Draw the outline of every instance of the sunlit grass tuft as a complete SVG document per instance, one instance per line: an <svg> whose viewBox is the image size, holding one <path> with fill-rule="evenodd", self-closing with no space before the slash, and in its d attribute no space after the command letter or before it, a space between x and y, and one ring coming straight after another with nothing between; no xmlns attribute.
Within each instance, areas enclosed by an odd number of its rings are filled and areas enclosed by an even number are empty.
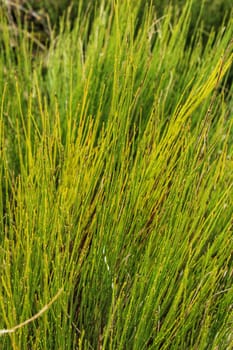
<svg viewBox="0 0 233 350"><path fill-rule="evenodd" d="M226 78L233 60L232 21L225 23L225 29L216 34L211 34L205 47L198 29L193 34L191 42L187 42L191 15L191 4L187 4L179 18L175 18L172 6L161 18L157 18L153 7L148 4L137 22L143 1L102 1L94 14L81 7L74 26L70 29L69 16L61 20L60 33L56 38L52 35L49 51L34 58L31 39L22 31L16 47L11 45L12 36L5 14L1 11L0 72L0 171L1 177L0 214L0 321L1 349L228 349L232 349L232 276L233 272L232 249L233 166L232 159L232 86Z"/></svg>

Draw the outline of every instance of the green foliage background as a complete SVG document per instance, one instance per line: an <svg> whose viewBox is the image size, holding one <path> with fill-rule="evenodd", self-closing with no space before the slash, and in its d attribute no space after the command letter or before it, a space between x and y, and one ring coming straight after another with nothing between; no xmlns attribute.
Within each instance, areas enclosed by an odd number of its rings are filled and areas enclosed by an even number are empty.
<svg viewBox="0 0 233 350"><path fill-rule="evenodd" d="M231 0L204 0L206 1L193 0L192 11L192 20L194 24L199 16L201 7L203 6L204 10L200 18L205 22L205 30L210 31L212 27L218 28L222 23L223 19L225 15L229 16L232 9L232 4ZM52 24L58 23L58 19L67 8L71 6L75 9L77 14L77 9L80 5L81 2L77 0L76 1L66 0L49 0L36 1L32 0L26 1L20 1L26 8L41 12L47 13L51 19ZM158 16L162 16L169 5L172 5L177 8L181 8L188 2L185 0L151 0L145 0L142 4L142 12L144 7L151 3L155 6L155 10L158 14ZM84 4L83 3L84 8L98 8L101 1L99 0L91 1L93 0L86 0ZM75 19L75 12L74 17Z"/></svg>

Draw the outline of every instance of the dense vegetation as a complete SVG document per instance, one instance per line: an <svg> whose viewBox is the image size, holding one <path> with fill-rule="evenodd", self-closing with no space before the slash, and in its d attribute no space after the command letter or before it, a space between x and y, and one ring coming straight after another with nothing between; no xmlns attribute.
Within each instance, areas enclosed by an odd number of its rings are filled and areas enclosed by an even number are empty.
<svg viewBox="0 0 233 350"><path fill-rule="evenodd" d="M233 270L233 87L230 72L233 60L233 24L231 15L222 16L215 28L204 20L208 3L195 12L195 1L163 8L144 0L98 0L93 8L86 0L67 10L46 7L26 10L25 3L17 11L3 5L0 10L0 255L0 349L42 349L113 349L232 350L233 292L232 288ZM51 10L50 21L43 13ZM59 2L51 1L50 5L58 6Z"/></svg>

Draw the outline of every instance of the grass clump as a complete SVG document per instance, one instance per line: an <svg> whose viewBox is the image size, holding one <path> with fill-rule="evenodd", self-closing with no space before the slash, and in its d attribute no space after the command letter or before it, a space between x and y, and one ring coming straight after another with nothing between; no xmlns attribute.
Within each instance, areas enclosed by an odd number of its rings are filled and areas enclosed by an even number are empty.
<svg viewBox="0 0 233 350"><path fill-rule="evenodd" d="M1 12L0 91L1 96L0 117L0 160L1 182L0 200L1 254L0 315L1 349L231 349L233 344L232 331L232 275L233 271L232 248L232 200L233 196L232 147L232 87L227 79L233 56L232 21L225 23L225 29L210 35L207 44L203 45L201 32L197 28L188 42L187 40L191 18L191 3L187 3L179 18L175 17L171 6L161 19L155 17L154 8L148 3L141 14L143 1L110 1L102 1L94 12L84 11L81 2L75 24L72 29L68 16L60 22L60 33L56 38L52 34L50 47L46 53L34 57L31 37L22 29L13 50L11 43L12 36L4 11Z"/></svg>

